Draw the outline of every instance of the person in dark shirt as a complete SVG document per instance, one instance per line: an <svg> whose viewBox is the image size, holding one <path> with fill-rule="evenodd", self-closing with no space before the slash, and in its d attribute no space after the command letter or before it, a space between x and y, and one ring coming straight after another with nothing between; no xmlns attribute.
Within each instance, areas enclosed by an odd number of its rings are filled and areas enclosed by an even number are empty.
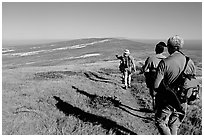
<svg viewBox="0 0 204 137"><path fill-rule="evenodd" d="M149 89L151 97L152 97L152 101L153 111L155 108L155 93L153 89L154 89L153 86L156 73L156 70L159 63L162 59L167 58L163 55L164 47L166 47L166 44L163 42L159 42L155 47L155 52L156 54L151 56L147 58L143 67L142 66L143 70L142 73L144 73L146 81L146 84Z"/></svg>

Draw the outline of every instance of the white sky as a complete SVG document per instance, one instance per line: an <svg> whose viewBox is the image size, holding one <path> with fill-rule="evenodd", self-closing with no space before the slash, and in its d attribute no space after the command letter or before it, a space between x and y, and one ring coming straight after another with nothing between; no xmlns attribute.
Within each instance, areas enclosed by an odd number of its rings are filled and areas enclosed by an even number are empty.
<svg viewBox="0 0 204 137"><path fill-rule="evenodd" d="M66 2L41 3L43 2L35 3L30 2L26 3L15 2L17 3L7 3L3 2L2 7L2 40L18 40L41 39L73 39L78 38L101 37L120 37L140 39L166 39L171 36L177 34L186 39L202 39L202 2L184 2L180 3L176 2L166 2L162 3L156 2L129 2L99 3L101 2L93 3L84 3L80 2L76 3Z"/></svg>

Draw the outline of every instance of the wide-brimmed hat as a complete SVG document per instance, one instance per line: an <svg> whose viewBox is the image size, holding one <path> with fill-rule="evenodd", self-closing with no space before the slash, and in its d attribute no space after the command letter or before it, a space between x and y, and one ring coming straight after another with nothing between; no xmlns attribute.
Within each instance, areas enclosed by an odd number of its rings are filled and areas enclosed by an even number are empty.
<svg viewBox="0 0 204 137"><path fill-rule="evenodd" d="M130 53L131 52L127 49L125 49L124 51L124 55L125 54L129 55Z"/></svg>
<svg viewBox="0 0 204 137"><path fill-rule="evenodd" d="M180 36L176 35L171 37L170 37L167 42L167 47L174 47L183 48L184 42L184 41Z"/></svg>

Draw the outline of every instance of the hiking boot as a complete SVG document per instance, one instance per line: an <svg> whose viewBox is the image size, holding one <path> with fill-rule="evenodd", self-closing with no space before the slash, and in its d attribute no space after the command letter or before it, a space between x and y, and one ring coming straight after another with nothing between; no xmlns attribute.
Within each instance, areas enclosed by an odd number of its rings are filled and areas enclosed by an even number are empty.
<svg viewBox="0 0 204 137"><path fill-rule="evenodd" d="M122 87L127 90L129 88L126 86Z"/></svg>

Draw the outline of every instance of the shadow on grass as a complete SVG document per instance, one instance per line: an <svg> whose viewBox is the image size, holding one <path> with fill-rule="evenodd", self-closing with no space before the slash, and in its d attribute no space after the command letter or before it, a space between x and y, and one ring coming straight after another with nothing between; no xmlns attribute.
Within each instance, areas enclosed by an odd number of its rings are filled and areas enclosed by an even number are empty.
<svg viewBox="0 0 204 137"><path fill-rule="evenodd" d="M126 128L117 124L117 123L111 120L104 117L95 115L87 112L85 112L79 108L75 107L70 104L66 102L65 102L58 97L57 96L53 96L56 101L58 101L56 105L56 107L66 115L68 115L66 116L72 115L78 118L84 122L90 122L96 125L100 125L105 129L109 130L113 130L114 133L118 135L124 135L128 134L133 135L137 135L137 134Z"/></svg>
<svg viewBox="0 0 204 137"><path fill-rule="evenodd" d="M73 76L77 75L79 76L83 76L83 73L81 72L67 71L51 71L47 72L39 72L34 74L34 78L33 79L38 80L42 80L57 79L61 79L65 77L63 76Z"/></svg>
<svg viewBox="0 0 204 137"><path fill-rule="evenodd" d="M77 88L74 86L72 86L72 88L77 90L75 91L86 96L90 98L90 101L96 102L95 100L102 101L97 104L101 104L101 102L105 102L103 103L107 105L109 102L109 106L111 105L121 109L122 110L132 115L146 120L153 121L153 119L149 117L143 117L133 113L130 111L126 109L129 109L135 111L147 113L154 113L150 110L145 108L136 109L123 104L118 100L116 98L108 97L103 97L93 94L95 95L86 92L86 91L81 90ZM93 102L89 102L91 103Z"/></svg>
<svg viewBox="0 0 204 137"><path fill-rule="evenodd" d="M89 79L96 82L101 82L108 83L116 85L119 85L117 83L113 82L106 78L102 77L95 73L91 72L84 72L84 75Z"/></svg>

